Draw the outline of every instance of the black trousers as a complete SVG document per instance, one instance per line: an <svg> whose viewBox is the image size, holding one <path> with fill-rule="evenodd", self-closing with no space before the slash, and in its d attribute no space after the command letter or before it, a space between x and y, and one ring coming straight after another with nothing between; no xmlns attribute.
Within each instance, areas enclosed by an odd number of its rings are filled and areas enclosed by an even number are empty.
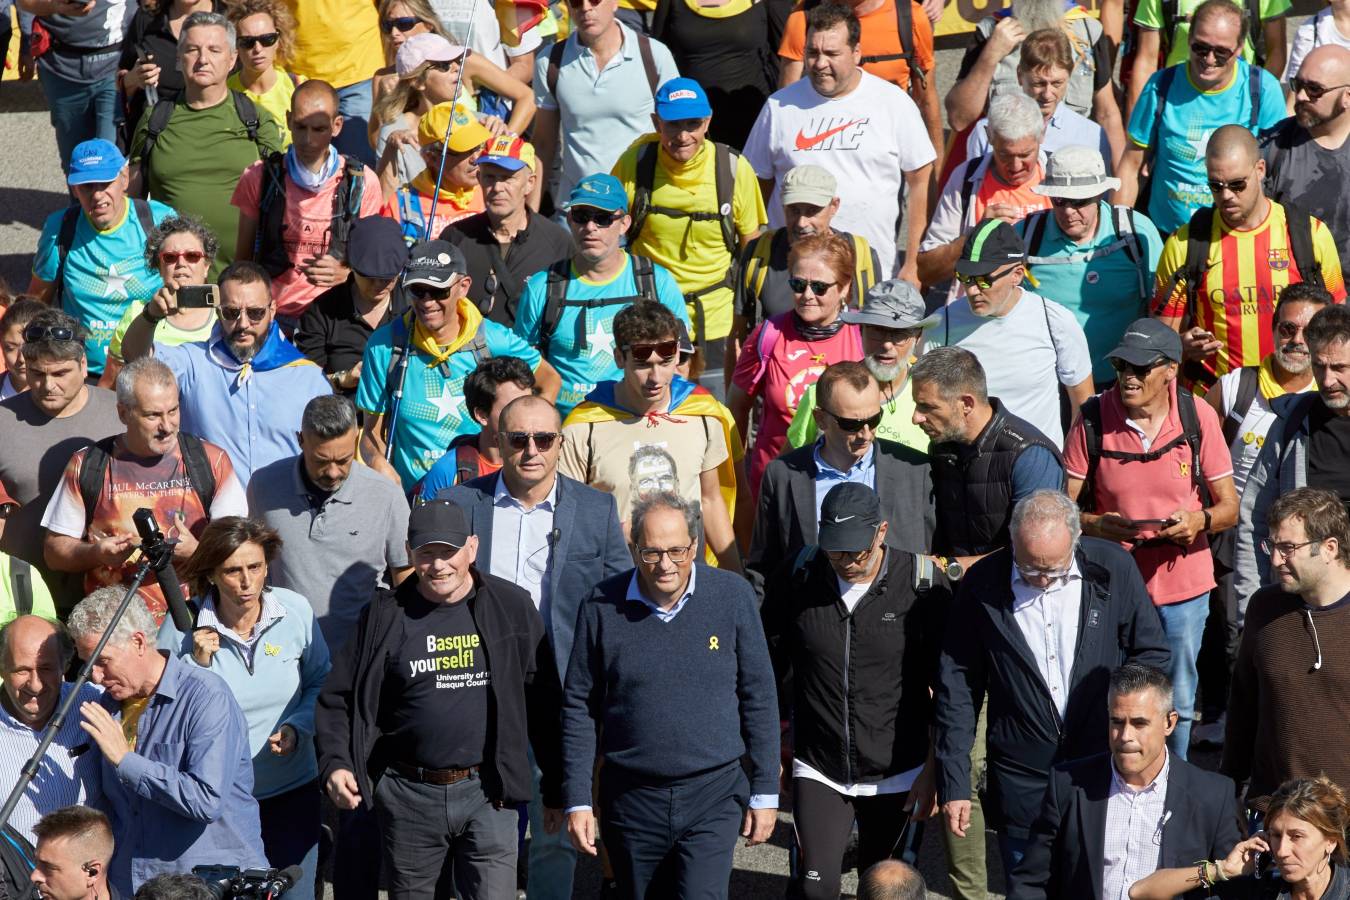
<svg viewBox="0 0 1350 900"><path fill-rule="evenodd" d="M876 863L889 858L906 822L904 807L909 793L883 794L870 797L849 797L820 782L796 777L793 781L794 821L800 856L799 872L801 877L795 885L796 895L807 900L837 900L840 894L841 864L856 820L858 828L857 869L860 874Z"/></svg>

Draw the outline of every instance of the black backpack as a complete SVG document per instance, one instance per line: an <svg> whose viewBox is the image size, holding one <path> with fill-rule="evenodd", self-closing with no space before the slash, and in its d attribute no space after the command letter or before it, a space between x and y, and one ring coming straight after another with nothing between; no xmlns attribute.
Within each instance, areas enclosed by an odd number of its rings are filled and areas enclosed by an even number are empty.
<svg viewBox="0 0 1350 900"><path fill-rule="evenodd" d="M140 156L140 165L144 178L148 179L151 155L159 137L168 126L171 120L177 104L176 100L162 97L151 109L145 137ZM257 147L259 159L265 159L270 150L260 141L260 118L256 107L252 100L242 92L230 90L230 94L236 113L246 130L248 137Z"/></svg>
<svg viewBox="0 0 1350 900"><path fill-rule="evenodd" d="M285 207L286 175L285 153L275 152L267 156L264 165L262 197L259 206L259 225L254 244L254 258L274 277L290 269L293 263L286 257L282 242ZM334 195L327 254L345 263L349 232L353 221L360 216L365 184L365 164L354 157L343 155L344 171L342 181Z"/></svg>
<svg viewBox="0 0 1350 900"><path fill-rule="evenodd" d="M68 208L63 214L57 236L57 245L58 259L57 270L53 280L53 305L60 308L62 295L67 257L73 246L77 229L83 208L77 204ZM147 201L142 198L127 198L147 239L155 227L151 210Z"/></svg>
<svg viewBox="0 0 1350 900"><path fill-rule="evenodd" d="M0 900L35 900L39 896L29 877L34 869L36 857L32 844L18 831L11 825L6 824L0 832Z"/></svg>
<svg viewBox="0 0 1350 900"><path fill-rule="evenodd" d="M566 306L581 307L581 313L576 320L576 349L584 351L588 346L586 331L586 310L618 305L625 306L639 299L657 300L653 263L646 257L630 254L634 281L638 292L637 296L606 297L587 300L574 300L566 298L571 262L570 258L558 261L549 267L547 277L545 306L541 317L539 338L536 346L542 356L548 360L551 340L555 332L563 310Z"/></svg>
<svg viewBox="0 0 1350 900"><path fill-rule="evenodd" d="M1190 477L1204 508L1212 505L1212 497L1202 470L1201 459L1201 430L1194 395L1181 388L1177 388L1177 411L1182 433L1163 445L1141 453L1107 450L1103 446L1100 396L1090 397L1080 408L1088 460L1088 471L1079 498L1079 506L1086 511L1095 511L1094 479L1099 461L1103 457L1127 461L1152 462L1184 443L1189 446L1191 453Z"/></svg>
<svg viewBox="0 0 1350 900"><path fill-rule="evenodd" d="M1236 395L1233 404L1222 424L1225 442L1230 448L1255 398L1259 385L1259 366L1247 366L1238 370L1239 372Z"/></svg>
<svg viewBox="0 0 1350 900"><path fill-rule="evenodd" d="M1075 253L1069 256L1041 257L1040 252L1051 211L1042 209L1027 216L1024 228L1027 249L1027 266L1065 264L1085 262L1097 257L1106 256L1123 249L1136 271L1141 304L1152 296L1151 283L1152 270L1148 266L1147 259L1135 226L1135 209L1113 204L1111 210L1111 221L1117 240L1110 245L1084 253ZM1143 274L1147 269L1149 278Z"/></svg>
<svg viewBox="0 0 1350 900"><path fill-rule="evenodd" d="M215 477L201 439L180 430L178 434L178 447L188 479L202 506L203 510L208 516L217 487ZM90 446L81 464L78 476L79 491L84 504L86 525L92 520L97 502L101 494L115 444L116 437L108 437Z"/></svg>

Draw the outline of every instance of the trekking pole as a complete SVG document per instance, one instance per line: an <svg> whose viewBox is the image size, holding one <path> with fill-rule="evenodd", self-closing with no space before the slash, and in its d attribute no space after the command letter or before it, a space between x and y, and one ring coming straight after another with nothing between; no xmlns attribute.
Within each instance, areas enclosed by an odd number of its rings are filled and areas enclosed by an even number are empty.
<svg viewBox="0 0 1350 900"><path fill-rule="evenodd" d="M438 172L433 192L430 216L428 218L422 240L431 240L440 191L445 169L450 140L455 122L455 107L458 103L463 76L471 50L470 48L478 4L479 0L473 0L470 10L469 22L464 43L465 52L461 60L451 101L451 111L443 140Z"/></svg>

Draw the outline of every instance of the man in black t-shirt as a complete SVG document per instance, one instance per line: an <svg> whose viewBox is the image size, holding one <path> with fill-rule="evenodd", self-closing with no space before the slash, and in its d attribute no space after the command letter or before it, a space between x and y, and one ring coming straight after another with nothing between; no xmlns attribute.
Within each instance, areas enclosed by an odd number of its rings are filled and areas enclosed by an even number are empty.
<svg viewBox="0 0 1350 900"><path fill-rule="evenodd" d="M491 899L514 895L518 841L516 806L530 800L533 774L526 753L528 738L542 772L546 830L554 833L562 822L558 674L541 620L528 591L473 566L479 545L460 506L442 499L417 506L409 519L408 544L414 571L395 591L379 593L362 615L357 635L337 659L318 703L316 722L321 774L329 796L340 809L372 806L380 825L388 867L389 895L395 900L448 895L451 885L436 885L443 868L452 873L454 893L464 900Z"/></svg>

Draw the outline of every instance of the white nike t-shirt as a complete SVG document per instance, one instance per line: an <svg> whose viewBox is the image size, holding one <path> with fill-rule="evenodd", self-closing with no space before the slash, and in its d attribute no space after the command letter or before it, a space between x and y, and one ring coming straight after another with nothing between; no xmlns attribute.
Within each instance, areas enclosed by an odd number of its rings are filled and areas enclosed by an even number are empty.
<svg viewBox="0 0 1350 900"><path fill-rule="evenodd" d="M918 108L902 88L864 71L857 89L833 100L816 92L807 76L773 94L762 108L743 152L760 179L775 178L775 189L767 204L771 228L784 225L780 193L783 176L796 165L814 164L831 172L837 178L840 207L832 227L864 236L877 253L884 272L877 274L888 277L896 271L896 238L905 173L934 162L936 155Z"/></svg>

